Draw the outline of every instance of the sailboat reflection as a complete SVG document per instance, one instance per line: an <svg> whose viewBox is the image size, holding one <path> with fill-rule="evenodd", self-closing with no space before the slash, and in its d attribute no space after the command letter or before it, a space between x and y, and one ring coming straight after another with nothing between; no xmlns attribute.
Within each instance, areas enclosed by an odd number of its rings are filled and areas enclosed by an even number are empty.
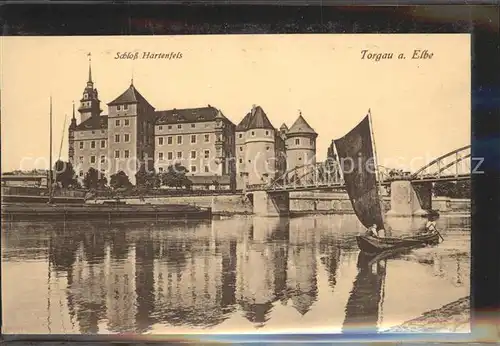
<svg viewBox="0 0 500 346"><path fill-rule="evenodd" d="M358 273L354 281L352 290L345 309L345 318L343 326L343 333L376 333L381 321L382 311L382 307L384 296L384 286L386 274L386 267L387 259L380 259L369 256L362 252L359 252L357 265L358 269Z"/></svg>

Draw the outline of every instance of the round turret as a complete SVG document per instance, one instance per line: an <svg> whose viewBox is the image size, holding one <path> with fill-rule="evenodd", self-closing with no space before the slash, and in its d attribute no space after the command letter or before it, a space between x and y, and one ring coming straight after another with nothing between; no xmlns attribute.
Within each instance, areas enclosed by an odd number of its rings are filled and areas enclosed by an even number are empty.
<svg viewBox="0 0 500 346"><path fill-rule="evenodd" d="M316 163L316 142L317 134L305 120L301 113L298 118L286 133L286 142L287 170L289 171L295 168L305 166L304 170L295 173L300 176L306 174L307 169Z"/></svg>

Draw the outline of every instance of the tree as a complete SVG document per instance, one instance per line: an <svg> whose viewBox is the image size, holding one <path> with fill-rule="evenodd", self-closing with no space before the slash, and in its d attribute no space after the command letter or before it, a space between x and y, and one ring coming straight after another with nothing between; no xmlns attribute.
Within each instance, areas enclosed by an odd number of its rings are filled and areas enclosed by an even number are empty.
<svg viewBox="0 0 500 346"><path fill-rule="evenodd" d="M97 189L98 185L99 178L99 174L97 170L92 167L91 167L85 175L83 181L84 187L87 189Z"/></svg>
<svg viewBox="0 0 500 346"><path fill-rule="evenodd" d="M99 180L98 178L97 185L98 189L105 189L107 184L107 179L104 174L100 173L99 176Z"/></svg>
<svg viewBox="0 0 500 346"><path fill-rule="evenodd" d="M141 166L139 170L136 174L136 185L141 188L150 189L159 188L161 183L161 179L160 178L154 171L150 172L146 172L145 165L141 165Z"/></svg>
<svg viewBox="0 0 500 346"><path fill-rule="evenodd" d="M452 198L470 198L470 180L463 180L465 181L452 182L454 181L436 182L434 185L434 193L436 196L440 196Z"/></svg>
<svg viewBox="0 0 500 346"><path fill-rule="evenodd" d="M71 163L59 160L54 163L55 182L60 183L63 188L66 188L70 186L77 186L77 181L74 169Z"/></svg>
<svg viewBox="0 0 500 346"><path fill-rule="evenodd" d="M115 174L111 175L110 180L110 185L113 189L122 188L128 188L132 186L132 185L126 173L122 171L120 171Z"/></svg>
<svg viewBox="0 0 500 346"><path fill-rule="evenodd" d="M167 171L161 175L161 183L166 186L178 188L184 187L188 189L191 188L192 182L188 179L186 175L189 171L183 166L179 163L175 163L177 164L168 166Z"/></svg>

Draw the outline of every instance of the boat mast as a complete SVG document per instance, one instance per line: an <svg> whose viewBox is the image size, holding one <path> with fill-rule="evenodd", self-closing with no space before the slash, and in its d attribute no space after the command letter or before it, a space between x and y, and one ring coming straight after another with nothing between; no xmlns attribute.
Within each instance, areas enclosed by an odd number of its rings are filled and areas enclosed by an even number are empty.
<svg viewBox="0 0 500 346"><path fill-rule="evenodd" d="M377 183L377 196L379 199L380 208L382 216L382 220L384 220L384 208L380 194L381 194L381 183L379 175L377 157L373 127L372 122L371 108L368 111L369 124L371 135L371 141L373 153L373 161L375 173L375 175Z"/></svg>
<svg viewBox="0 0 500 346"><path fill-rule="evenodd" d="M50 96L50 117L49 124L50 122L49 129L49 142L50 140L49 147L49 203L52 203L52 178L53 180L52 173L52 96Z"/></svg>
<svg viewBox="0 0 500 346"><path fill-rule="evenodd" d="M62 135L61 139L59 152L58 157L58 161L60 161L61 156L62 148L64 137L65 129L66 125L67 115L65 115L63 127Z"/></svg>

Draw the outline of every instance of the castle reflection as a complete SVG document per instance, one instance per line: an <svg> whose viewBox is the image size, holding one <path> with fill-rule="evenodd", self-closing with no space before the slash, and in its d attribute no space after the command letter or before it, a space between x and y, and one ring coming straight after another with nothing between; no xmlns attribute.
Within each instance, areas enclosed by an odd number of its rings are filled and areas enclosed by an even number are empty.
<svg viewBox="0 0 500 346"><path fill-rule="evenodd" d="M148 332L156 325L208 327L219 325L238 312L255 327L264 326L281 304L299 317L310 313L317 303L322 279L322 291L332 295L336 289L341 264L355 256L352 233L349 237L339 230L345 226L350 230L350 222L337 218L254 218L222 220L209 223L158 223L150 225L139 223L108 224L104 223L64 223L8 225L2 235L4 260L47 257L50 280L58 282L59 292L47 295L52 299L64 299L68 317L77 332L91 334L107 332L132 333ZM351 326L360 324L376 330L383 293L385 269L380 263L369 269L358 259L359 270L346 306L344 330L348 331ZM423 253L418 261L428 267L434 276L457 274L448 279L456 285L462 284L463 259L468 255L457 254L451 263L442 261L440 255ZM56 290L56 285L48 283L49 289Z"/></svg>

